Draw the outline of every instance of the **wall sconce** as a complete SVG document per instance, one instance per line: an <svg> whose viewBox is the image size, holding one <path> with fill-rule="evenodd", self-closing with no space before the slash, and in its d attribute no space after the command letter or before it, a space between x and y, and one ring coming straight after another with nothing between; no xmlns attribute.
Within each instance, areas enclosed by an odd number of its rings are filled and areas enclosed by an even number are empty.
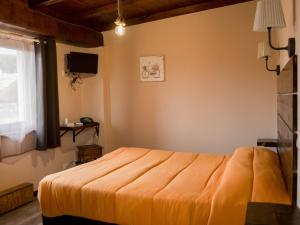
<svg viewBox="0 0 300 225"><path fill-rule="evenodd" d="M284 16L280 0L261 0L257 2L256 13L255 17L253 30L256 31L260 32L264 31L268 31L268 39L269 45L272 49L277 50L287 50L288 52L289 57L295 55L295 38L289 38L288 42L288 46L284 47L274 47L272 43L271 36L271 32L272 28L282 28L286 27L285 19Z"/></svg>
<svg viewBox="0 0 300 225"><path fill-rule="evenodd" d="M268 65L268 61L269 59L271 54L270 53L270 48L267 42L260 42L258 45L258 57L259 59L264 58L266 62L266 67L267 71L277 72L276 73L278 76L280 73L280 65L278 65L277 64L276 69L270 69Z"/></svg>

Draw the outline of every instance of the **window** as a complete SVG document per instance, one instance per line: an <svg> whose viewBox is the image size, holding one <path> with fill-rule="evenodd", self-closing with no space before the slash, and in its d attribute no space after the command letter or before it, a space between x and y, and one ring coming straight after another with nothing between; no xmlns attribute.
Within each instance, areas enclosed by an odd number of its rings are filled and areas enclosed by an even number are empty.
<svg viewBox="0 0 300 225"><path fill-rule="evenodd" d="M21 141L26 134L36 129L36 85L35 62L34 47L32 42L27 40L16 40L6 37L0 37L0 136L6 136L12 139Z"/></svg>
<svg viewBox="0 0 300 225"><path fill-rule="evenodd" d="M24 107L23 103L24 101L23 96L19 93L22 93L22 76L20 72L20 67L18 70L18 66L20 66L20 62L18 65L18 51L10 49L4 48L0 48L0 99L1 97L0 106L0 124L19 122L24 120L24 116L22 112L21 108Z"/></svg>

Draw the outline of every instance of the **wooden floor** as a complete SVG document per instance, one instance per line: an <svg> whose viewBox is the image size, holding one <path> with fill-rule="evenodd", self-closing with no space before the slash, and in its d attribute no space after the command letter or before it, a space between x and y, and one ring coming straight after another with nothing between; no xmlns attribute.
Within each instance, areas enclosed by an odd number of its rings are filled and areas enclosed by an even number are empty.
<svg viewBox="0 0 300 225"><path fill-rule="evenodd" d="M42 225L42 221L41 212L37 199L35 197L34 201L18 208L1 216L0 217L0 224L3 225Z"/></svg>

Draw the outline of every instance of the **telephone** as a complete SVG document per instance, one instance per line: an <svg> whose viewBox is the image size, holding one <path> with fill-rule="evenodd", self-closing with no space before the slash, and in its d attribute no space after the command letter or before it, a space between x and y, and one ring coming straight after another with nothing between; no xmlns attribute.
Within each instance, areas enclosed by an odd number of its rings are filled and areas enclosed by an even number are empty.
<svg viewBox="0 0 300 225"><path fill-rule="evenodd" d="M81 119L80 117L80 122L84 124L84 125L93 123L94 122L92 118L88 117L82 117Z"/></svg>

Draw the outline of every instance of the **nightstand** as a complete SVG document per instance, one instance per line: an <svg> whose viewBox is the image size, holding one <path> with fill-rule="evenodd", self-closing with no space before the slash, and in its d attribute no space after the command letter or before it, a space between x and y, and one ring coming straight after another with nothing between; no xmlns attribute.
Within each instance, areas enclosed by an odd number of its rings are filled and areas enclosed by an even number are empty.
<svg viewBox="0 0 300 225"><path fill-rule="evenodd" d="M257 146L272 147L279 147L278 139L264 138L260 138L258 139L257 140Z"/></svg>
<svg viewBox="0 0 300 225"><path fill-rule="evenodd" d="M87 145L77 146L78 150L78 159L76 163L77 165L92 161L102 156L102 146L101 146L94 144L92 145Z"/></svg>

